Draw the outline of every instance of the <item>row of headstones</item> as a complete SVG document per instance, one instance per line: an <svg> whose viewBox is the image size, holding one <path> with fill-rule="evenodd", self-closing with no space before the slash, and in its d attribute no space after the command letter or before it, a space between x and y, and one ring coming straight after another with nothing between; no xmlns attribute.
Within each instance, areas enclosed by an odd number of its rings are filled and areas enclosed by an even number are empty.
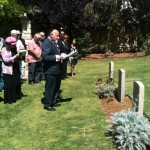
<svg viewBox="0 0 150 150"><path fill-rule="evenodd" d="M141 115L143 115L144 99L144 87L143 83L142 83L139 81L134 81L133 86L133 109L139 113ZM118 74L118 98L120 102L123 102L125 98L125 74L126 74L124 69L119 69ZM109 77L110 79L114 79L114 62L110 61L109 64Z"/></svg>

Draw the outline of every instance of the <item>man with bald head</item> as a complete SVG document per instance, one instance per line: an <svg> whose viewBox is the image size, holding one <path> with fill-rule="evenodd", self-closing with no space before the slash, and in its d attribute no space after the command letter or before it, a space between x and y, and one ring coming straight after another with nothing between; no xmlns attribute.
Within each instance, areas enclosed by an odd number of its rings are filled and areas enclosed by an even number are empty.
<svg viewBox="0 0 150 150"><path fill-rule="evenodd" d="M27 56L28 66L28 80L29 84L34 85L32 84L37 83L41 82L39 80L41 73L41 67L40 62L37 61L41 58L41 52L42 52L40 44L39 40L40 42L41 36L39 34L35 34L32 40L30 40L30 43L29 41L27 48L28 46L27 50L28 50Z"/></svg>
<svg viewBox="0 0 150 150"><path fill-rule="evenodd" d="M56 43L59 37L59 31L55 29L54 29L50 31L47 39L45 39L42 45L42 53L43 65L44 63L43 68L45 76L46 83L45 84L45 100L44 109L51 111L55 111L55 108L53 108L53 107L57 106L55 107L59 106L59 105L56 100L59 93L61 77L61 60L62 60L66 57L61 55L59 48Z"/></svg>

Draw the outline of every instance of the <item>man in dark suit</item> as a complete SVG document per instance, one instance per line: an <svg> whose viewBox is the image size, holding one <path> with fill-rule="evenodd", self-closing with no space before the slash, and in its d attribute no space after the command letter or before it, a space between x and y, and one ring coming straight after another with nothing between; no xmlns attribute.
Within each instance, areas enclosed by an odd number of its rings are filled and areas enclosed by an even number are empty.
<svg viewBox="0 0 150 150"><path fill-rule="evenodd" d="M44 109L51 111L53 111L56 109L52 107L58 106L56 99L57 99L57 95L59 94L60 85L61 77L61 60L65 59L64 58L64 56L61 56L61 54L58 48L56 43L54 43L58 40L59 36L59 31L55 29L51 30L47 39L45 39L42 45L42 50L43 68L44 72L46 81L45 86L45 100Z"/></svg>

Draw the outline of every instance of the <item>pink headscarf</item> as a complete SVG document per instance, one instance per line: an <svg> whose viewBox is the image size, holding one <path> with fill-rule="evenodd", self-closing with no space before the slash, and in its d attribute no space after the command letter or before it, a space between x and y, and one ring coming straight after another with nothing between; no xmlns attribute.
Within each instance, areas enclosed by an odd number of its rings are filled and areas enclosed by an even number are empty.
<svg viewBox="0 0 150 150"><path fill-rule="evenodd" d="M5 41L7 43L12 45L16 45L16 38L12 37L7 37Z"/></svg>

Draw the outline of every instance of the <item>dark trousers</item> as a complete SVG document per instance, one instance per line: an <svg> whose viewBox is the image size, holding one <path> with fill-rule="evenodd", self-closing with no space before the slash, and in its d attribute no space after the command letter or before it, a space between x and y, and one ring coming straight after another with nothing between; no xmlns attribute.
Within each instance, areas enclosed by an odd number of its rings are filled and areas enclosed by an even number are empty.
<svg viewBox="0 0 150 150"><path fill-rule="evenodd" d="M51 106L51 107L55 104L57 103L57 96L59 93L61 79L61 75L46 75L45 78L46 76L45 80L46 78L45 89L45 102L44 107L48 107Z"/></svg>
<svg viewBox="0 0 150 150"><path fill-rule="evenodd" d="M21 97L21 85L17 85L19 86L8 88L4 88L4 103L10 103L15 102L18 100L16 99L21 99L22 95Z"/></svg>
<svg viewBox="0 0 150 150"><path fill-rule="evenodd" d="M29 67L28 65L29 69L28 78L29 82L33 81L34 82L39 82L39 81L41 74L41 62L32 62L34 63L29 63Z"/></svg>
<svg viewBox="0 0 150 150"><path fill-rule="evenodd" d="M62 74L61 72L62 79L68 78L67 77L67 66L68 60L63 60L63 64L62 62L61 66Z"/></svg>
<svg viewBox="0 0 150 150"><path fill-rule="evenodd" d="M0 91L2 91L4 86L3 76L2 65L2 61L0 61Z"/></svg>
<svg viewBox="0 0 150 150"><path fill-rule="evenodd" d="M40 81L43 80L45 80L45 77L43 67L43 62L41 62L41 72Z"/></svg>

